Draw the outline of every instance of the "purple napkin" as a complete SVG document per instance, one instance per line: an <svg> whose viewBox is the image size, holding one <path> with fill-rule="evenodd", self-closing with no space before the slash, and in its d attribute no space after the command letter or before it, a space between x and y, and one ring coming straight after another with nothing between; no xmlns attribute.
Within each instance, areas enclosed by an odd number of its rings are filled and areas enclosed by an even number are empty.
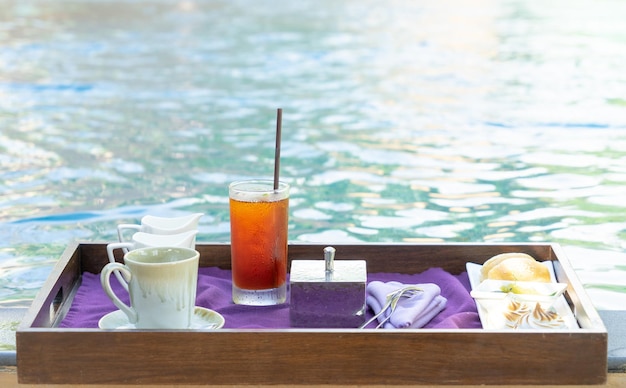
<svg viewBox="0 0 626 388"><path fill-rule="evenodd" d="M388 295L409 285L393 281L384 283L379 281L372 281L367 286L367 304L376 315L385 307L385 312L378 316L378 322L385 322L383 327L388 329L397 328L421 328L429 322L445 308L447 302L446 298L440 295L441 291L440 287L433 283L419 284L413 285L421 289L417 293L409 295L407 294L399 299L393 312L386 306L388 301Z"/></svg>
<svg viewBox="0 0 626 388"><path fill-rule="evenodd" d="M251 329L265 328L278 329L290 328L288 303L274 306L249 306L235 305L231 298L231 271L212 267L199 267L196 305L216 311L226 318L224 328ZM368 274L368 281L396 281L407 284L434 283L441 287L441 294L448 302L445 309L423 327L428 328L482 328L474 300L469 293L470 288L467 274L453 275L440 268L432 268L420 274L374 273ZM73 300L72 305L59 327L64 328L97 328L99 319L105 315L117 309L106 295L101 287L99 274L85 272L82 276L82 282ZM123 301L129 303L128 293L122 288L115 277L111 277L112 288ZM374 315L368 310L366 318L370 318ZM375 327L374 323L367 327Z"/></svg>

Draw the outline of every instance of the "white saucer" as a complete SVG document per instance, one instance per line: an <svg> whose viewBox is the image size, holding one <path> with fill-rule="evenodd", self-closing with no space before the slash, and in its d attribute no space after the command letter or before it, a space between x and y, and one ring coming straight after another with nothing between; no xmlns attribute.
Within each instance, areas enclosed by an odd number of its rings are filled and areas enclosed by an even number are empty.
<svg viewBox="0 0 626 388"><path fill-rule="evenodd" d="M191 325L187 330L213 330L222 328L225 322L224 317L216 311L196 306L193 315ZM135 325L130 323L126 314L120 310L118 310L107 314L100 319L98 325L100 329L136 329Z"/></svg>

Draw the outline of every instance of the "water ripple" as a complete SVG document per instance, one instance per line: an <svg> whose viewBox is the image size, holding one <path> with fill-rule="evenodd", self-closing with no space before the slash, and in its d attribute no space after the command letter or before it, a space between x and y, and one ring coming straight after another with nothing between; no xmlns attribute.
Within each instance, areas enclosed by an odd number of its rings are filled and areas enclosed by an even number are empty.
<svg viewBox="0 0 626 388"><path fill-rule="evenodd" d="M225 242L229 239L227 185L233 180L273 176L275 108L284 108L280 178L292 184L290 236L291 241L341 242L556 241L570 249L596 304L615 307L625 257L610 252L626 250L624 191L626 151L624 96L623 6L618 3L553 2L457 3L442 2L280 1L273 7L252 7L247 1L211 2L132 1L114 3L86 0L51 2L7 2L0 17L0 269L11 273L0 289L0 299L33 297L33 285L44 281L45 270L32 272L32 280L15 268L49 267L71 240L114 240L116 222L136 222L146 214L169 216L203 211L199 240Z"/></svg>

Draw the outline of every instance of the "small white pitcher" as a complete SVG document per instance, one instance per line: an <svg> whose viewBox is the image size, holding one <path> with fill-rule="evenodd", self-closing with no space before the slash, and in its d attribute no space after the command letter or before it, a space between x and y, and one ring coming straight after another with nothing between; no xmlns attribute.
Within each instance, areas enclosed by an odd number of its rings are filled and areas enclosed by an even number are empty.
<svg viewBox="0 0 626 388"><path fill-rule="evenodd" d="M161 235L139 232L133 234L132 242L125 242L111 243L107 244L107 253L110 263L116 262L114 252L117 249L121 249L126 252L141 248L152 247L172 247L195 248L195 240L198 230L191 230L182 233L166 235ZM124 288L128 291L128 284L123 278L119 272L115 272L116 277Z"/></svg>
<svg viewBox="0 0 626 388"><path fill-rule="evenodd" d="M202 213L196 213L185 216L177 217L160 217L149 215L144 216L141 220L141 224L119 224L117 227L119 242L125 242L123 235L124 235L123 231L127 229L133 230L136 232L142 232L159 235L167 235L178 234L197 229L200 218L205 214ZM195 245L195 236L193 242ZM128 249L123 251L127 253Z"/></svg>

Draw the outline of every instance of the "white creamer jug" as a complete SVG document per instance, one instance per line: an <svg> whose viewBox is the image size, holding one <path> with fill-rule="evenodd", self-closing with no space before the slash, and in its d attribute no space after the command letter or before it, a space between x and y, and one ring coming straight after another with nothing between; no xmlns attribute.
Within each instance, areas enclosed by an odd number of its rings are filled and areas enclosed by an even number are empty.
<svg viewBox="0 0 626 388"><path fill-rule="evenodd" d="M197 229L200 218L205 214L202 213L196 213L185 216L177 217L160 217L149 215L144 216L141 220L141 224L119 224L117 227L119 241L124 242L129 241L124 239L124 230L130 230L158 235L165 235L178 234ZM193 243L195 244L195 239Z"/></svg>
<svg viewBox="0 0 626 388"><path fill-rule="evenodd" d="M181 233L165 235L160 235L141 232L134 233L131 242L120 242L107 244L107 253L110 264L116 262L114 252L117 249L121 249L126 253L140 248L153 247L170 247L195 248L195 239L197 234L197 230L192 230ZM119 272L115 272L116 277L125 289L128 289L128 283L122 277Z"/></svg>

